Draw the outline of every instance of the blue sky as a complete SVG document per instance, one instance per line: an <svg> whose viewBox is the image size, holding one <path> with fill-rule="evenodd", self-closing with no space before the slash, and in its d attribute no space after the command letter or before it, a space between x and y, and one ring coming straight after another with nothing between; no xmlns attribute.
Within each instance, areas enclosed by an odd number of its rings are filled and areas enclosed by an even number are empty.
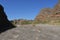
<svg viewBox="0 0 60 40"><path fill-rule="evenodd" d="M59 0L0 0L0 4L2 4L4 6L6 14L7 15L9 20L20 19L26 19L31 20L32 19L33 20L40 11L41 9L46 8L53 8L54 6L54 4L55 6L58 1Z"/></svg>

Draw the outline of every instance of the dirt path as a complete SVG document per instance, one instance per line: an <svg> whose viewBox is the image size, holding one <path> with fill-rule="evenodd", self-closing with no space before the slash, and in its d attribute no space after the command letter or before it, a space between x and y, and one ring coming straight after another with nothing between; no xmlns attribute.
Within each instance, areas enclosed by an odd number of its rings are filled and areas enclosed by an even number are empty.
<svg viewBox="0 0 60 40"><path fill-rule="evenodd" d="M60 26L47 25L41 24L40 25L36 25L34 28L32 25L26 25L18 27L15 28L7 31L1 34L0 35L0 40L60 40Z"/></svg>

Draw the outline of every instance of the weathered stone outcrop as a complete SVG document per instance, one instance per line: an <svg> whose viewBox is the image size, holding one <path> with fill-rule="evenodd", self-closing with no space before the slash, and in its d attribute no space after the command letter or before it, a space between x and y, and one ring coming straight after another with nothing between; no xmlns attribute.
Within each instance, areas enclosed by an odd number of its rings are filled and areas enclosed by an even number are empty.
<svg viewBox="0 0 60 40"><path fill-rule="evenodd" d="M41 10L39 14L36 16L35 21L38 21L39 23L44 22L53 21L60 20L60 0L59 1L56 5L55 5L53 9L49 8L45 8Z"/></svg>

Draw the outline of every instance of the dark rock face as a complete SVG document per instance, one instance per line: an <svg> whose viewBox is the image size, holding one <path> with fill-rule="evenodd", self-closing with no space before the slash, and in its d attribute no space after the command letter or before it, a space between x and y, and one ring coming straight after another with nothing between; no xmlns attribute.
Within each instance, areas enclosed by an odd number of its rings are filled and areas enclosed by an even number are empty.
<svg viewBox="0 0 60 40"><path fill-rule="evenodd" d="M1 4L0 6L0 33L1 33L8 30L9 29L11 29L15 27L16 26L13 26L7 18L7 17L4 11L4 8Z"/></svg>

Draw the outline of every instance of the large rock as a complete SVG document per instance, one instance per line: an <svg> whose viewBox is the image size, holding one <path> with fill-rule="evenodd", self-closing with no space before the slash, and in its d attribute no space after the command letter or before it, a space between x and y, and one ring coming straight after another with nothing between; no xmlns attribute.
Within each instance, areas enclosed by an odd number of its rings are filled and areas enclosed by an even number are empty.
<svg viewBox="0 0 60 40"><path fill-rule="evenodd" d="M7 30L15 27L16 26L13 26L7 18L7 17L4 11L4 8L1 4L0 6L0 33L1 33Z"/></svg>
<svg viewBox="0 0 60 40"><path fill-rule="evenodd" d="M53 9L49 8L45 8L41 10L39 14L36 16L35 21L42 22L46 22L50 21L54 20L52 21L60 20L60 0L59 1L59 2L55 5Z"/></svg>

